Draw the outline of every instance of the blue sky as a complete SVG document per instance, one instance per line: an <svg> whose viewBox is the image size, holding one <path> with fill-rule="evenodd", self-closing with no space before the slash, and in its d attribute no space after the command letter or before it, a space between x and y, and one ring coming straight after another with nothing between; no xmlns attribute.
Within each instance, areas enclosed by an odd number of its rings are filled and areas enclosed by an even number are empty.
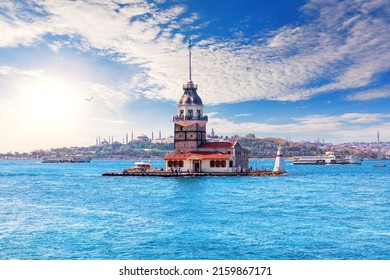
<svg viewBox="0 0 390 280"><path fill-rule="evenodd" d="M386 0L357 1L353 0L266 1L232 0L111 1L107 0L61 1L54 0L16 1L3 0L0 4L0 113L1 141L0 152L17 151L28 151L53 147L94 145L96 136L107 139L110 135L122 143L126 133L157 135L160 129L164 138L173 134L172 116L177 113L177 103L182 93L182 85L188 81L188 37L192 37L192 77L205 106L204 112L209 115L208 132L213 128L219 136L254 133L258 137L287 137L294 141L323 139L332 143L363 141L373 143L379 130L382 141L390 141L390 2ZM91 102L84 100L94 96Z"/></svg>

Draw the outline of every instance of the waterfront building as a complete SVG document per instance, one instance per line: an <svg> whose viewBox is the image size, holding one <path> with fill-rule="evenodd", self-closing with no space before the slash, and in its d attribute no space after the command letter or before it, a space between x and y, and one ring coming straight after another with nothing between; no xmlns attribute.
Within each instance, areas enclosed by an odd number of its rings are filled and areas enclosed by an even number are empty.
<svg viewBox="0 0 390 280"><path fill-rule="evenodd" d="M193 83L191 75L191 43L189 46L189 81L183 87L184 91L178 102L178 111L177 115L173 117L174 129L174 151L165 157L167 170L180 169L184 171L199 172L239 172L248 170L248 150L242 148L237 141L213 142L207 142L206 137L206 125L208 121L208 116L204 115L203 108L204 106L202 100L197 92L197 86Z"/></svg>

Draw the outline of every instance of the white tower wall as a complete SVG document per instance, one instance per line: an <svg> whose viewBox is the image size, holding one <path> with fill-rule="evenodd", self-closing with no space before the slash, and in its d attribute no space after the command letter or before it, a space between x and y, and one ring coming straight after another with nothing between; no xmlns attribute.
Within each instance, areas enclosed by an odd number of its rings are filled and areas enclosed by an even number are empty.
<svg viewBox="0 0 390 280"><path fill-rule="evenodd" d="M281 148L279 148L277 152L277 155L275 161L273 172L286 172L285 167L283 155L281 151Z"/></svg>

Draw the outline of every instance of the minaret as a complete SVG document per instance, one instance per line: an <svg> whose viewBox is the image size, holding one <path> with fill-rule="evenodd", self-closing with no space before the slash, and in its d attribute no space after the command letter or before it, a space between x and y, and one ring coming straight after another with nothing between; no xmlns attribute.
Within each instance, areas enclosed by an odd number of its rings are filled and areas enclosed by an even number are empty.
<svg viewBox="0 0 390 280"><path fill-rule="evenodd" d="M380 140L380 135L378 130L377 132L377 144L379 144Z"/></svg>
<svg viewBox="0 0 390 280"><path fill-rule="evenodd" d="M206 125L208 118L207 116L203 115L203 104L201 99L197 93L197 86L193 84L192 80L191 57L191 40L189 40L189 80L186 85L182 86L184 91L178 103L178 114L173 117L174 127L174 145L176 153L183 153L197 150L202 143L206 141Z"/></svg>
<svg viewBox="0 0 390 280"><path fill-rule="evenodd" d="M273 172L286 172L285 168L283 155L281 151L281 147L278 147L277 155L275 161Z"/></svg>

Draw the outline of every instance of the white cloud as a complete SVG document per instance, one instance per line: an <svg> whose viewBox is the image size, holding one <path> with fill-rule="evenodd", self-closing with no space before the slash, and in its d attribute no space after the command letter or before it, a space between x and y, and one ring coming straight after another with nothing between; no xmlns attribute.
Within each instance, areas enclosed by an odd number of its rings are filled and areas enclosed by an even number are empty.
<svg viewBox="0 0 390 280"><path fill-rule="evenodd" d="M310 20L298 26L285 26L273 32L265 43L242 45L231 40L224 42L212 37L195 44L193 51L193 78L199 85L199 93L207 104L237 102L258 99L283 100L295 101L309 98L314 95L340 89L354 89L369 85L378 74L389 69L390 61L390 41L388 35L390 24L384 13L377 10L389 10L389 3L385 1L311 1L301 8ZM180 90L180 86L187 78L187 60L185 36L176 28L194 25L201 18L195 14L188 15L185 6L175 5L165 9L159 8L158 4L150 4L143 0L121 6L112 1L78 1L60 2L52 0L28 1L31 11L7 0L3 5L7 15L0 18L0 27L5 35L0 38L0 46L30 45L43 40L43 35L50 34L62 36L67 35L70 44L82 50L93 49L101 50L105 54L112 54L123 62L140 64L143 70L141 84L134 85L136 91L141 92L148 98L159 98L177 100ZM62 46L64 38L58 38L56 42L48 43L56 52Z"/></svg>
<svg viewBox="0 0 390 280"><path fill-rule="evenodd" d="M337 116L319 115L314 115L297 118L293 118L285 124L275 124L251 122L235 122L222 118L215 118L210 119L208 125L209 129L213 128L219 134L223 135L225 134L230 135L234 134L245 135L248 133L253 133L257 136L264 135L271 136L284 137L287 135L295 135L301 139L315 139L318 137L324 137L328 139L336 139L339 141L349 142L358 140L365 141L363 140L372 141L375 131L380 131L384 139L390 139L390 114L373 114L351 113L348 113ZM366 123L370 123L373 125L366 128Z"/></svg>
<svg viewBox="0 0 390 280"><path fill-rule="evenodd" d="M16 78L20 78L24 79L29 78L43 78L44 74L44 70L24 70L9 66L2 65L4 66L0 66L0 75L6 77L10 79Z"/></svg>
<svg viewBox="0 0 390 280"><path fill-rule="evenodd" d="M90 120L94 121L107 123L120 124L124 124L129 125L127 124L132 124L132 122L131 121L123 120L103 119L105 118L87 118Z"/></svg>
<svg viewBox="0 0 390 280"><path fill-rule="evenodd" d="M354 124L359 124L372 123L379 122L383 120L388 119L390 118L390 114L381 114L353 113L347 113L340 116L340 120L341 120Z"/></svg>
<svg viewBox="0 0 390 280"><path fill-rule="evenodd" d="M390 98L390 87L386 86L386 87L379 89L375 89L358 92L353 94L349 95L346 99L350 101L365 101L374 99L389 98Z"/></svg>
<svg viewBox="0 0 390 280"><path fill-rule="evenodd" d="M136 73L132 72L129 77L108 81L97 81L92 79L78 80L75 84L82 94L81 100L95 96L92 104L83 104L89 122L119 124L126 127L124 113L129 102L142 96L151 99L177 101L188 78L188 69L187 31L199 32L193 35L193 77L205 105L257 100L297 101L310 98L316 95L339 90L356 91L345 99L362 101L380 98L389 98L389 86L369 88L380 74L390 69L390 39L388 33L390 29L390 2L385 0L360 1L312 0L302 7L303 22L292 23L270 32L257 41L246 40L244 45L239 36L233 38L207 37L202 36L202 30L209 22L199 14L188 11L185 6L162 1L122 1L99 0L69 1L43 0L15 1L3 0L0 4L0 48L26 46L32 49L38 44L45 44L59 56L63 48L72 48L80 53L88 52L124 64L137 64ZM252 123L234 123L218 117L218 113L212 113L209 124L224 133L291 133L298 134L302 131L310 135L321 133L345 135L367 137L370 133L362 124L370 124L374 130L390 131L388 117L383 115L351 113L333 117L322 115L291 119L289 123L282 125ZM27 82L41 79L50 72L44 66L33 69L21 69L0 64L2 118L17 117L18 110L12 106L10 88ZM7 122L6 126L12 129L11 122ZM161 8L160 2L167 8ZM88 69L92 74L95 69Z"/></svg>
<svg viewBox="0 0 390 280"><path fill-rule="evenodd" d="M233 115L236 117L243 117L252 116L252 114L246 113L241 113L243 114L239 114Z"/></svg>

